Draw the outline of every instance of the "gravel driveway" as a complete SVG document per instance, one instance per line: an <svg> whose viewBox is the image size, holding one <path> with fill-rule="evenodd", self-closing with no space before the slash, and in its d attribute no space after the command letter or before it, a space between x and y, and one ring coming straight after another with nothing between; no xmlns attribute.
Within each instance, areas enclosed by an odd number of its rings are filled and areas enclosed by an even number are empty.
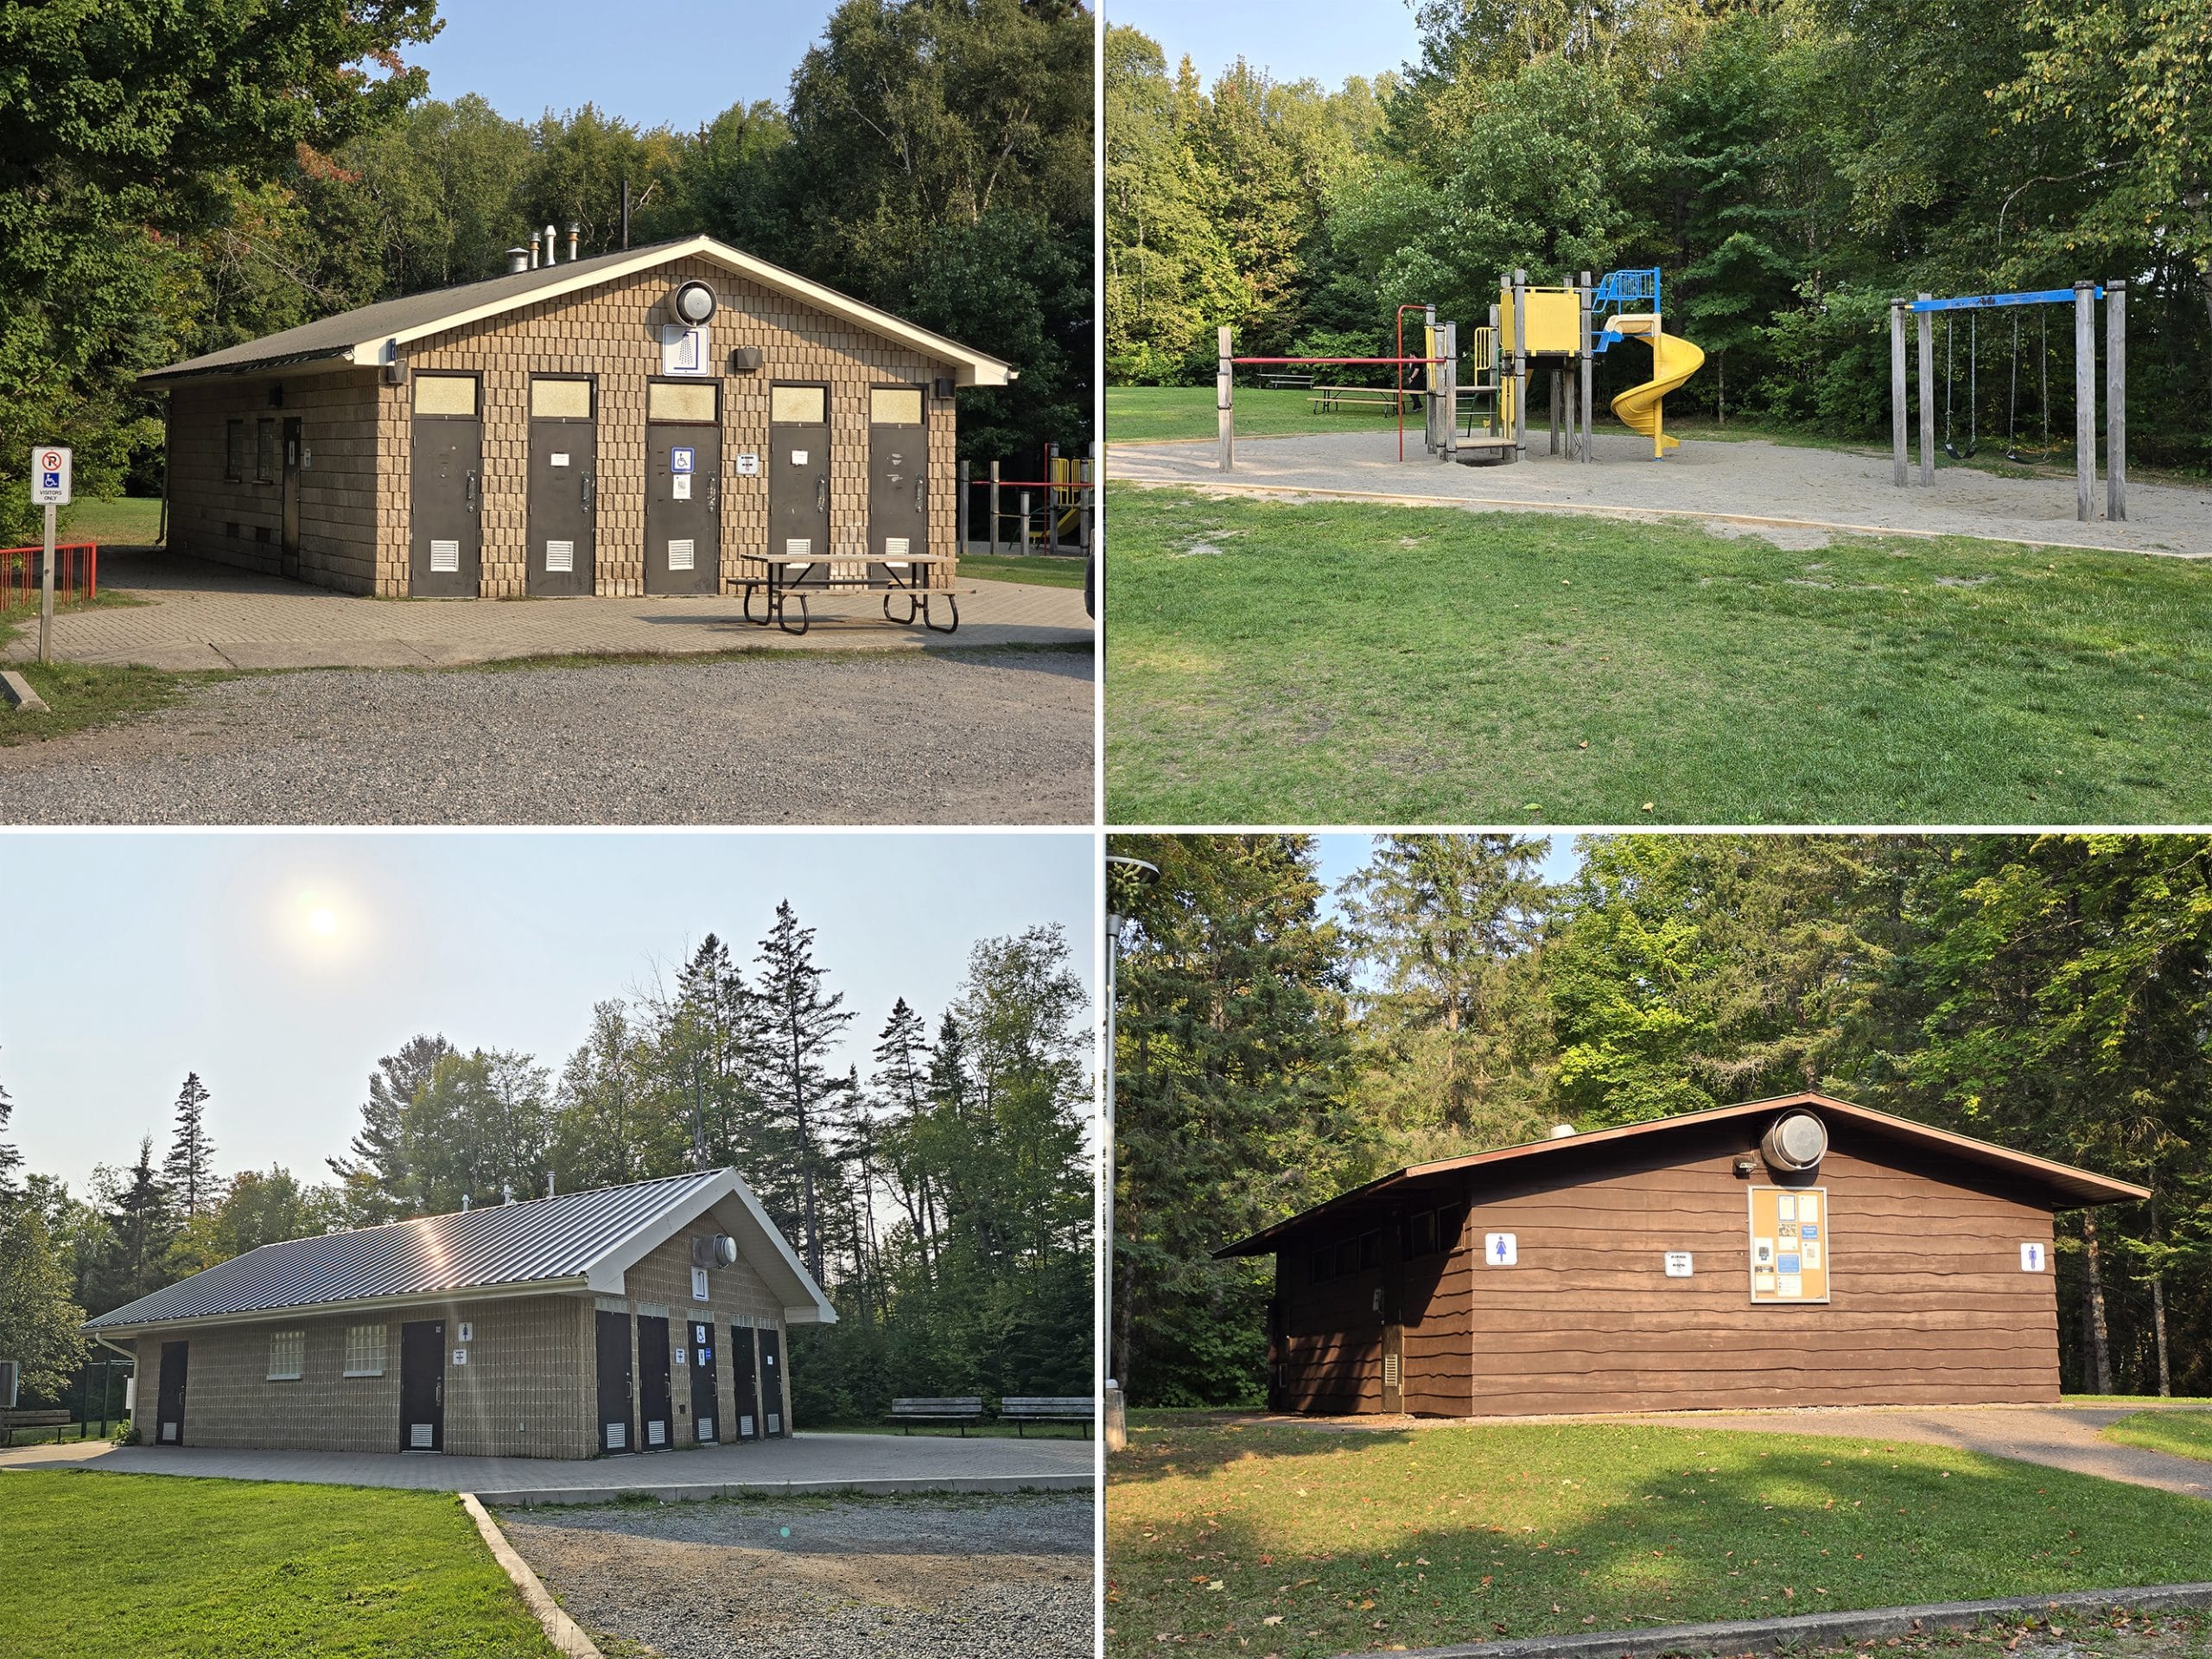
<svg viewBox="0 0 2212 1659"><path fill-rule="evenodd" d="M671 1659L798 1659L865 1655L875 1659L959 1659L986 1652L1008 1659L1088 1659L1094 1650L1093 1498L1087 1494L977 1498L700 1502L663 1505L501 1511L501 1529L572 1618L612 1649L616 1637Z"/></svg>
<svg viewBox="0 0 2212 1659"><path fill-rule="evenodd" d="M780 657L494 671L314 671L250 677L197 687L181 703L143 719L48 743L0 748L0 821L75 823L1088 823L1093 803L1093 657L1083 652L931 652L893 656Z"/></svg>

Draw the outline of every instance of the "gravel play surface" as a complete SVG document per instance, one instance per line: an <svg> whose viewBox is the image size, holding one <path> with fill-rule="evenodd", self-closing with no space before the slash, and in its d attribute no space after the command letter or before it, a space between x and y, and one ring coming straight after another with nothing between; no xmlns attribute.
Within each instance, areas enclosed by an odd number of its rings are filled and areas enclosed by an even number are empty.
<svg viewBox="0 0 2212 1659"><path fill-rule="evenodd" d="M1087 1494L1007 1497L685 1503L664 1505L502 1511L500 1528L569 1615L613 1652L646 1651L675 1659L826 1659L861 1655L874 1659L1088 1659L1094 1648L1093 1499Z"/></svg>
<svg viewBox="0 0 2212 1659"><path fill-rule="evenodd" d="M311 671L237 679L195 689L181 703L144 719L46 743L0 748L0 821L18 823L1089 823L1093 795L1093 658L1088 652L938 652L891 656L750 658L495 671Z"/></svg>

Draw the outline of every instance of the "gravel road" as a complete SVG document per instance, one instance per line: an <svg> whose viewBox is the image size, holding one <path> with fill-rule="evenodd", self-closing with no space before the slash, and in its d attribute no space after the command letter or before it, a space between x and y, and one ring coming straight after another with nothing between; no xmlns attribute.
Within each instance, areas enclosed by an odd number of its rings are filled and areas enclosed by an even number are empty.
<svg viewBox="0 0 2212 1659"><path fill-rule="evenodd" d="M1093 658L1088 652L933 652L875 656L764 658L497 671L315 671L250 677L197 687L179 704L143 719L43 744L0 747L0 822L83 823L1088 823L1093 801Z"/></svg>
<svg viewBox="0 0 2212 1659"><path fill-rule="evenodd" d="M501 1511L502 1530L572 1618L599 1638L619 1637L669 1659L1089 1659L1094 1646L1093 1497L1044 1494L1003 1497L693 1502L663 1505Z"/></svg>

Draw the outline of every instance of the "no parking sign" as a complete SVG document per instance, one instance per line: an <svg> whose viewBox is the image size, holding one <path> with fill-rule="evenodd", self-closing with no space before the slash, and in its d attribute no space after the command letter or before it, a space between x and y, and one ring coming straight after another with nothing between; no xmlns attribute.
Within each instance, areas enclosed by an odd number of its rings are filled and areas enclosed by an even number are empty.
<svg viewBox="0 0 2212 1659"><path fill-rule="evenodd" d="M55 445L41 445L34 447L31 454L31 505L37 506L69 505L71 501L73 454L69 448Z"/></svg>

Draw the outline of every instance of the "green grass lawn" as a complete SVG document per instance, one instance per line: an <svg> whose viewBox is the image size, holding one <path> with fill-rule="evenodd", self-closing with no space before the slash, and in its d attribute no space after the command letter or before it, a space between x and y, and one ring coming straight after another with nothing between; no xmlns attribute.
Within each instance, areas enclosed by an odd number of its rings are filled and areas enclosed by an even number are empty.
<svg viewBox="0 0 2212 1659"><path fill-rule="evenodd" d="M2101 1437L2116 1442L2212 1462L2212 1412L2164 1410L2138 1412L2103 1428Z"/></svg>
<svg viewBox="0 0 2212 1659"><path fill-rule="evenodd" d="M2108 823L2200 821L2212 815L2212 567L2153 556L2075 552L1955 539L1855 537L1800 553L1683 526L1452 509L1207 500L1190 492L1111 487L1107 690L1109 823Z"/></svg>
<svg viewBox="0 0 2212 1659"><path fill-rule="evenodd" d="M51 1659L111 1659L121 1655L329 1659L405 1655L410 1659L550 1656L554 1650L452 1494L35 1469L0 1474L0 1652Z"/></svg>
<svg viewBox="0 0 2212 1659"><path fill-rule="evenodd" d="M985 580L1011 582L1078 589L1084 586L1085 561L1082 556L966 554L960 558L957 569L962 575Z"/></svg>
<svg viewBox="0 0 2212 1659"><path fill-rule="evenodd" d="M1109 386L1106 391L1105 419L1107 441L1131 442L1174 439L1213 438L1217 431L1214 388L1210 385L1193 387ZM1395 418L1387 408L1354 408L1323 415L1313 411L1306 391L1239 387L1235 395L1235 428L1239 437L1341 430L1395 429ZM1422 420L1418 409L1408 414L1408 427L1417 444Z"/></svg>
<svg viewBox="0 0 2212 1659"><path fill-rule="evenodd" d="M2077 1589L2114 1588L2199 1580L2212 1540L2212 1505L2177 1495L1921 1444L1643 1426L1535 1425L1349 1433L1294 1427L1133 1427L1128 1451L1109 1460L1107 1650L1299 1658L1340 1652Z"/></svg>
<svg viewBox="0 0 2212 1659"><path fill-rule="evenodd" d="M162 503L158 498L81 498L60 512L58 535L62 541L97 543L101 545L143 546L158 544Z"/></svg>

